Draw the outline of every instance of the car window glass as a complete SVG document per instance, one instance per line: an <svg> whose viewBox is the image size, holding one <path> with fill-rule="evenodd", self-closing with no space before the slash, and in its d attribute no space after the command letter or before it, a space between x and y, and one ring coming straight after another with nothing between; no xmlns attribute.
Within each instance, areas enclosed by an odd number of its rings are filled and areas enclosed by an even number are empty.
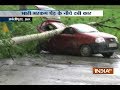
<svg viewBox="0 0 120 90"><path fill-rule="evenodd" d="M48 31L52 30L57 29L56 27L50 24L48 24L42 27L43 30Z"/></svg>
<svg viewBox="0 0 120 90"><path fill-rule="evenodd" d="M61 33L64 34L74 34L76 32L72 29L74 28L67 28Z"/></svg>

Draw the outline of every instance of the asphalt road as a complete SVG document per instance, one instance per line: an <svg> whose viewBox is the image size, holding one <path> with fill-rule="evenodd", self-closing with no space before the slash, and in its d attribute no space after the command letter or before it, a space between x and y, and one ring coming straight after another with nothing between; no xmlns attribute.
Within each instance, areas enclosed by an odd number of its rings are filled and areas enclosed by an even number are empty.
<svg viewBox="0 0 120 90"><path fill-rule="evenodd" d="M111 58L104 58L100 55L95 55L92 57L85 57L66 55L54 55L49 53L43 52L41 55L20 57L18 58L13 58L16 60L8 59L0 60L0 85L120 85L120 55L115 53ZM114 73L112 74L93 74L93 67L106 68L112 68L114 69Z"/></svg>

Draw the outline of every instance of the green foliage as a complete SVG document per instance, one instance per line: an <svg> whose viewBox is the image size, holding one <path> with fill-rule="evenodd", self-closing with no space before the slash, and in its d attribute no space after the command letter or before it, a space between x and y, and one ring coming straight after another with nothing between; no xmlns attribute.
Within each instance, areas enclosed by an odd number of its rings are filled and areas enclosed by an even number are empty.
<svg viewBox="0 0 120 90"><path fill-rule="evenodd" d="M9 55L8 51L9 47L9 46L4 40L5 39L11 38L10 37L11 34L10 33L6 33L0 30L0 40L3 40L3 43L6 44L4 46L0 46L0 58L3 57L8 57Z"/></svg>
<svg viewBox="0 0 120 90"><path fill-rule="evenodd" d="M10 58L12 54L12 56L16 57L16 56L22 56L27 54L35 54L35 52L36 50L35 50L35 47L36 47L38 41L27 42L27 43L24 43L19 45L14 45L14 46L11 45L11 46L6 44L5 46L0 46L0 58L5 58L5 57L8 58L9 57ZM8 38L16 37L17 36L29 35L29 34L38 33L36 29L36 25L38 25L39 24L39 22L35 22L33 25L33 22L15 22L12 24L13 25L13 31L11 31L6 33L6 32L4 32L2 31L2 27L0 31L0 40L3 40L3 39L8 39ZM36 19L35 17L34 19ZM36 23L36 25L34 25ZM34 21L34 20L33 21Z"/></svg>

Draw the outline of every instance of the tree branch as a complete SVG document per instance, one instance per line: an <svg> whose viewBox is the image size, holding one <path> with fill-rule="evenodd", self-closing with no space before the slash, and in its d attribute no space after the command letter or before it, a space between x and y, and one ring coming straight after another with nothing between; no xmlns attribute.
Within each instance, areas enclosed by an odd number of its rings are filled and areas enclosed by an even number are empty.
<svg viewBox="0 0 120 90"><path fill-rule="evenodd" d="M99 24L99 26L102 26L110 28L114 28L115 29L120 30L120 27L113 26L109 26L104 24Z"/></svg>
<svg viewBox="0 0 120 90"><path fill-rule="evenodd" d="M113 17L109 18L105 20L98 22L91 22L87 24L95 26L101 26L105 27L112 28L119 30L120 30L120 27L112 26L107 25L103 24L106 23L106 22L114 20L120 18L120 17Z"/></svg>

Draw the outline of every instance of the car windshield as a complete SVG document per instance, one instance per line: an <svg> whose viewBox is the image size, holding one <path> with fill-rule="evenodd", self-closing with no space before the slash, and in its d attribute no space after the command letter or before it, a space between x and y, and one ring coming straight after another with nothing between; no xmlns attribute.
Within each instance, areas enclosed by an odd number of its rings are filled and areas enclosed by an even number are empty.
<svg viewBox="0 0 120 90"><path fill-rule="evenodd" d="M95 28L94 28L91 26L84 24L76 24L74 25L70 25L73 27L76 29L77 29L78 32L85 33L98 32L100 32Z"/></svg>

